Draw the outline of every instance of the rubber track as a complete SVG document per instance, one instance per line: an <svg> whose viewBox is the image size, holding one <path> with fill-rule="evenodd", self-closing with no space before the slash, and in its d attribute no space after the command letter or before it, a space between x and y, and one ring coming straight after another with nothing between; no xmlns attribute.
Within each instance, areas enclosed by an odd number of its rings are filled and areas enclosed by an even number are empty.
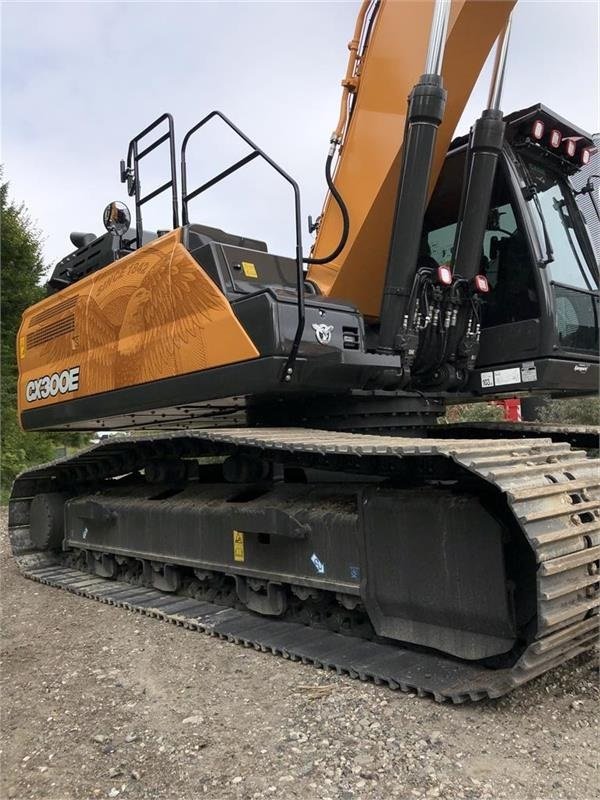
<svg viewBox="0 0 600 800"><path fill-rule="evenodd" d="M13 487L9 523L13 550L23 574L35 580L225 638L241 644L332 669L363 679L457 703L499 696L592 647L596 639L600 593L600 503L597 462L563 444L546 439L486 440L405 438L298 429L233 429L207 432L166 433L113 439L75 455L21 474ZM143 466L148 460L170 454L194 456L233 452L240 449L286 463L300 463L372 473L374 469L388 470L400 458L443 456L501 491L537 557L538 628L536 637L512 669L493 670L440 655L397 646L369 642L294 623L284 622L101 578L48 561L47 554L34 552L28 532L28 508L34 493L52 490L61 474L75 480L98 480Z"/></svg>

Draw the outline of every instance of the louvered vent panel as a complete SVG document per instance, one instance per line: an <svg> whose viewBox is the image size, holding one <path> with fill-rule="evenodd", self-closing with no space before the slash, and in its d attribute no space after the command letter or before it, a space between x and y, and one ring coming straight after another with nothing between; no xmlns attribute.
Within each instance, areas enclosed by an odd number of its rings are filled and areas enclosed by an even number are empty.
<svg viewBox="0 0 600 800"><path fill-rule="evenodd" d="M39 313L32 317L30 325L35 325L43 322L61 313L74 307L78 299L78 295L67 299Z"/></svg>
<svg viewBox="0 0 600 800"><path fill-rule="evenodd" d="M74 315L70 315L59 320L57 320L27 335L27 348L32 348L38 346L67 333L74 331L75 325L75 319Z"/></svg>

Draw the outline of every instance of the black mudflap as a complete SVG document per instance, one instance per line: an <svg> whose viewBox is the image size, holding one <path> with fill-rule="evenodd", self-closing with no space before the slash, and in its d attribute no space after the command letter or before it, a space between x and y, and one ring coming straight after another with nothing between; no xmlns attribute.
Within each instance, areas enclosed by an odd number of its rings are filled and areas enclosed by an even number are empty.
<svg viewBox="0 0 600 800"><path fill-rule="evenodd" d="M409 492L375 486L364 490L361 505L362 557L364 568L362 594L368 614L377 633L381 636L428 646L468 659L480 659L510 651L517 636L515 598L510 589L512 583L505 554L505 546L513 537L513 532L485 508L476 496L439 489L419 489ZM530 591L531 601L535 603L535 584L531 581ZM525 574L534 575L534 564ZM523 547L523 557L527 558L527 548ZM511 550L518 546L516 542L511 542Z"/></svg>

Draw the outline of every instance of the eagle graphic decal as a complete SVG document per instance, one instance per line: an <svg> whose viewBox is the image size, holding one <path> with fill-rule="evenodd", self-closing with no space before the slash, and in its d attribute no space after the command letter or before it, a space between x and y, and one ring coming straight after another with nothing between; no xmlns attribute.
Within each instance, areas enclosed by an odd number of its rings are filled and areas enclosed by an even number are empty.
<svg viewBox="0 0 600 800"><path fill-rule="evenodd" d="M234 315L225 296L179 241L179 231L174 231L72 285L51 298L54 303L40 313L39 308L51 303L50 299L35 307L29 321L25 317L20 335L20 364L24 379L29 380L44 372L48 374L79 366L79 395L94 394L183 374L258 356L258 352Z"/></svg>

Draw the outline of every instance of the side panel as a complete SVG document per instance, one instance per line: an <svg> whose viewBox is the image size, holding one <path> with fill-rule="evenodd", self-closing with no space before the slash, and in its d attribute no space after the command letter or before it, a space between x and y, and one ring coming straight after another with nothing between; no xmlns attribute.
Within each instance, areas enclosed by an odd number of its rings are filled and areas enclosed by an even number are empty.
<svg viewBox="0 0 600 800"><path fill-rule="evenodd" d="M160 238L25 311L18 338L19 388L19 414L26 410L254 358L260 354L235 316L228 301L180 242L178 230Z"/></svg>
<svg viewBox="0 0 600 800"><path fill-rule="evenodd" d="M335 182L350 212L350 232L347 244L339 257L329 264L311 266L308 276L325 294L352 302L367 316L378 317L391 234L391 227L397 192L408 94L424 69L433 3L416 0L401 2L382 0L364 59L357 96L336 173ZM431 183L433 189L457 124L483 65L516 0L453 0L443 71L444 84L448 92L445 118L439 130ZM341 218L336 204L328 196L313 255L322 258L338 244L341 232Z"/></svg>

